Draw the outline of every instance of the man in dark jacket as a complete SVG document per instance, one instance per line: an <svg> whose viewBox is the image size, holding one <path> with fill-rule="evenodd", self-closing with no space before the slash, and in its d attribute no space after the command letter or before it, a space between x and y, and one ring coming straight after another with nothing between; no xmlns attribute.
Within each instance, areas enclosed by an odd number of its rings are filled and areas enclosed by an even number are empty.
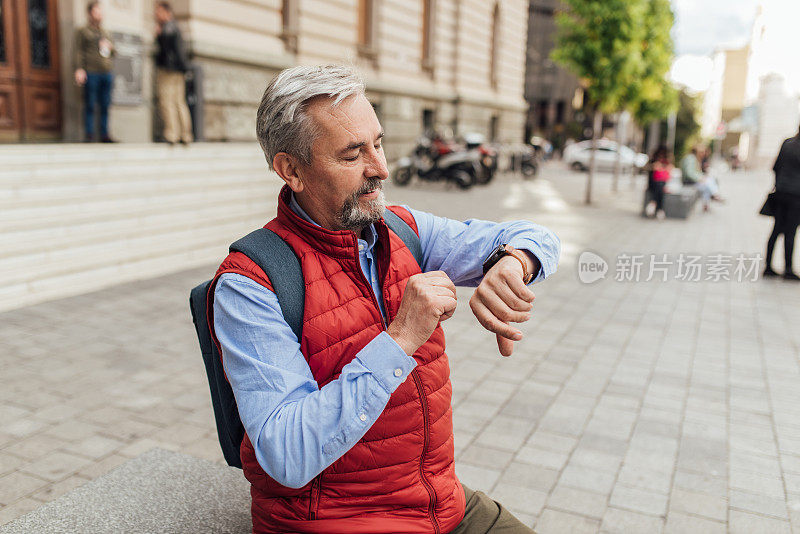
<svg viewBox="0 0 800 534"><path fill-rule="evenodd" d="M157 50L155 61L157 68L157 83L159 110L163 123L163 137L169 144L182 143L187 144L193 141L191 118L185 96L185 73L187 69L187 59L183 41L179 30L175 22L171 5L165 1L156 3L155 16L157 24L157 34L156 38Z"/></svg>
<svg viewBox="0 0 800 534"><path fill-rule="evenodd" d="M775 186L774 211L775 225L767 244L766 267L763 276L778 276L771 266L772 255L777 238L780 234L784 234L785 260L785 267L784 278L789 280L796 281L800 279L792 270L792 260L795 236L800 220L800 130L797 135L784 141L773 168L776 179Z"/></svg>
<svg viewBox="0 0 800 534"><path fill-rule="evenodd" d="M112 67L112 59L115 54L115 49L110 34L102 27L103 9L98 1L94 0L87 5L88 24L76 32L75 65L76 69L74 74L75 82L80 86L84 86L84 107L85 141L90 142L95 140L95 108L99 106L100 132L100 141L105 142L115 142L109 137L108 126L108 110L110 105L113 80Z"/></svg>

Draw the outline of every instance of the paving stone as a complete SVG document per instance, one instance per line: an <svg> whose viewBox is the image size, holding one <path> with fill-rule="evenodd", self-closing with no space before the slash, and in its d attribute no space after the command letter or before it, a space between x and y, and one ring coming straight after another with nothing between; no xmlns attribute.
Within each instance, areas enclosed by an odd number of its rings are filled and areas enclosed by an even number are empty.
<svg viewBox="0 0 800 534"><path fill-rule="evenodd" d="M762 495L781 499L785 498L785 494L783 482L778 478L770 477L747 471L731 471L730 476L730 487L741 490Z"/></svg>
<svg viewBox="0 0 800 534"><path fill-rule="evenodd" d="M2 477L0 477L0 504L5 505L10 504L17 500L29 495L40 488L46 485L47 481L35 476L20 471L16 471Z"/></svg>
<svg viewBox="0 0 800 534"><path fill-rule="evenodd" d="M704 493L714 496L719 496L726 497L728 489L726 477L717 477L710 475L677 470L675 474L674 482L676 487L691 491Z"/></svg>
<svg viewBox="0 0 800 534"><path fill-rule="evenodd" d="M657 516L664 516L666 513L668 497L662 494L653 492L640 488L629 487L622 484L616 484L614 488L609 502L610 506L635 512Z"/></svg>
<svg viewBox="0 0 800 534"><path fill-rule="evenodd" d="M23 498L7 506L0 507L0 525L3 525L11 521L36 509L42 505L42 502L38 500L30 498Z"/></svg>
<svg viewBox="0 0 800 534"><path fill-rule="evenodd" d="M600 494L569 487L558 484L553 490L547 501L547 507L550 508L598 519L602 519L606 509L608 499L607 495Z"/></svg>
<svg viewBox="0 0 800 534"><path fill-rule="evenodd" d="M605 534L657 534L661 533L664 525L664 519L630 511L609 507L603 518L600 531Z"/></svg>
<svg viewBox="0 0 800 534"><path fill-rule="evenodd" d="M64 494L76 488L81 486L89 481L87 478L78 475L74 475L55 483L49 484L43 489L33 494L32 498L36 499L43 502L48 502L59 497Z"/></svg>
<svg viewBox="0 0 800 534"><path fill-rule="evenodd" d="M91 461L84 457L73 454L62 452L53 452L38 459L34 462L28 464L22 468L23 472L54 482L62 479L88 465Z"/></svg>
<svg viewBox="0 0 800 534"><path fill-rule="evenodd" d="M0 476L4 475L12 471L16 470L27 463L26 460L12 454L0 451Z"/></svg>
<svg viewBox="0 0 800 534"><path fill-rule="evenodd" d="M557 452L531 447L524 446L517 451L514 457L515 461L532 464L551 469L557 470L561 470L564 466L569 458L569 454Z"/></svg>
<svg viewBox="0 0 800 534"><path fill-rule="evenodd" d="M791 528L788 521L748 513L735 510L731 510L729 520L729 530L730 534L791 534Z"/></svg>
<svg viewBox="0 0 800 534"><path fill-rule="evenodd" d="M46 434L40 433L13 443L5 448L5 451L24 458L28 460L34 460L59 448L63 443L63 441L53 436Z"/></svg>
<svg viewBox="0 0 800 534"><path fill-rule="evenodd" d="M788 519L787 508L787 502L783 499L754 494L739 490L731 489L729 495L729 505L732 509L736 509L757 514L772 516L781 519ZM789 502L792 502L790 498Z"/></svg>
<svg viewBox="0 0 800 534"><path fill-rule="evenodd" d="M456 474L458 478L463 484L476 491L482 491L488 494L499 478L501 473L500 471L470 465L463 462L456 462Z"/></svg>
<svg viewBox="0 0 800 534"><path fill-rule="evenodd" d="M560 477L557 483L567 486L607 495L610 494L615 482L615 474L604 471L600 471L583 466L568 464L562 472Z"/></svg>
<svg viewBox="0 0 800 534"><path fill-rule="evenodd" d="M513 461L505 470L501 476L500 483L524 487L547 493L552 489L558 478L558 471L537 466Z"/></svg>
<svg viewBox="0 0 800 534"><path fill-rule="evenodd" d="M472 465L497 470L503 469L511 460L513 453L505 450L496 449L473 443L460 454L458 460Z"/></svg>
<svg viewBox="0 0 800 534"><path fill-rule="evenodd" d="M580 465L594 469L615 473L618 471L622 463L622 458L618 456L609 454L596 450L591 449L581 446L579 446L570 457L570 464Z"/></svg>
<svg viewBox="0 0 800 534"><path fill-rule="evenodd" d="M549 495L545 492L534 490L526 487L508 484L505 484L501 482L491 491L490 495L493 499L502 504L516 515L521 514L536 516L540 514Z"/></svg>
<svg viewBox="0 0 800 534"><path fill-rule="evenodd" d="M538 430L531 435L526 444L535 447L560 453L568 453L574 448L578 441L575 437L569 436Z"/></svg>
<svg viewBox="0 0 800 534"><path fill-rule="evenodd" d="M725 522L720 522L696 516L689 515L677 512L669 512L664 530L664 534L726 534L727 531Z"/></svg>
<svg viewBox="0 0 800 534"><path fill-rule="evenodd" d="M84 439L64 446L61 450L93 459L97 459L107 455L122 447L125 444L121 441L95 434Z"/></svg>
<svg viewBox="0 0 800 534"><path fill-rule="evenodd" d="M577 515L546 508L541 515L535 526L535 531L539 534L562 534L566 533L575 534L591 534L596 533L600 525L599 521Z"/></svg>
<svg viewBox="0 0 800 534"><path fill-rule="evenodd" d="M728 501L724 498L677 488L673 490L670 500L670 508L677 511L705 517L711 519L723 522L727 520ZM733 506L733 501L731 498L731 506Z"/></svg>

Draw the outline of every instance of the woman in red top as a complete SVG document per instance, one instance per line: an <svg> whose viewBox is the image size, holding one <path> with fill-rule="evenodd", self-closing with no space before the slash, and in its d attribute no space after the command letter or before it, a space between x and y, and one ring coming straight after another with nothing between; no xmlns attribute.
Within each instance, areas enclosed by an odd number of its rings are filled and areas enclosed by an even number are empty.
<svg viewBox="0 0 800 534"><path fill-rule="evenodd" d="M671 160L670 154L665 146L660 146L651 158L650 171L650 178L648 187L650 191L651 197L655 203L655 213L657 218L663 219L665 215L663 207L664 189L665 185L669 181L673 167Z"/></svg>

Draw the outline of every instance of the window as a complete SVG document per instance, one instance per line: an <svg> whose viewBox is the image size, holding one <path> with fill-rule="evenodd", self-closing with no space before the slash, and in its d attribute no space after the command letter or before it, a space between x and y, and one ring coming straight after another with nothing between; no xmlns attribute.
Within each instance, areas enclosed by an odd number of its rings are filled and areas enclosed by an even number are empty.
<svg viewBox="0 0 800 534"><path fill-rule="evenodd" d="M287 52L297 53L298 43L299 17L299 0L283 0L281 9L282 21L282 34L281 36L284 41Z"/></svg>
<svg viewBox="0 0 800 534"><path fill-rule="evenodd" d="M422 3L423 10L422 15L422 68L427 71L432 72L434 67L435 41L435 13L436 5L435 0L423 0Z"/></svg>
<svg viewBox="0 0 800 534"><path fill-rule="evenodd" d="M422 109L422 120L423 132L433 131L435 127L435 111L432 109Z"/></svg>
<svg viewBox="0 0 800 534"><path fill-rule="evenodd" d="M357 42L359 54L374 58L377 54L377 33L376 29L378 25L378 0L358 0L358 29Z"/></svg>
<svg viewBox="0 0 800 534"><path fill-rule="evenodd" d="M498 84L498 69L500 42L500 29L499 25L500 21L500 11L499 2L495 4L492 17L492 26L490 56L490 82L492 87L496 88Z"/></svg>
<svg viewBox="0 0 800 534"><path fill-rule="evenodd" d="M497 142L499 137L499 116L494 115L490 118L489 129L489 138L491 142Z"/></svg>

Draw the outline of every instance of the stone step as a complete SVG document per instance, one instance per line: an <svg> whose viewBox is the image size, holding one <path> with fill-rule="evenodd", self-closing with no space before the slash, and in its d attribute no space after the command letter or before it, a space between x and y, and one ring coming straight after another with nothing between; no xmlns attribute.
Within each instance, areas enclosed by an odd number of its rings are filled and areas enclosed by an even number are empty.
<svg viewBox="0 0 800 534"><path fill-rule="evenodd" d="M116 283L142 279L224 259L229 243L274 217L277 193L283 182L269 170L257 143L215 144L199 143L186 148L160 145L36 145L0 146L0 311L45 300L98 289Z"/></svg>

